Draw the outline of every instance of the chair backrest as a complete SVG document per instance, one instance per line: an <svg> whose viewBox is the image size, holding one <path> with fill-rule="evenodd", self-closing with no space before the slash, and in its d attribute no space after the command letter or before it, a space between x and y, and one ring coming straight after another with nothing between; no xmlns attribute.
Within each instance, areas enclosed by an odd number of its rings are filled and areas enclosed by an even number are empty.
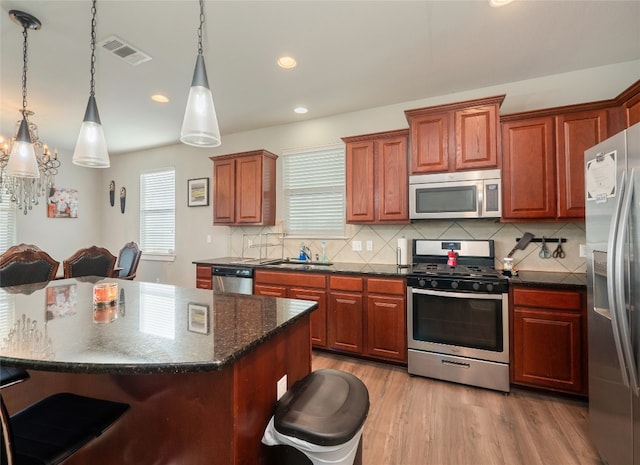
<svg viewBox="0 0 640 465"><path fill-rule="evenodd" d="M117 277L124 279L133 280L135 277L142 252L136 243L132 241L124 245L119 254L117 265L120 269L117 273Z"/></svg>
<svg viewBox="0 0 640 465"><path fill-rule="evenodd" d="M49 281L55 279L59 264L56 260L36 246L28 244L21 244L8 248L0 257L0 287L12 286Z"/></svg>
<svg viewBox="0 0 640 465"><path fill-rule="evenodd" d="M13 439L11 432L10 417L6 408L1 393L0 396L0 435L1 433L0 442L0 465L14 465Z"/></svg>
<svg viewBox="0 0 640 465"><path fill-rule="evenodd" d="M65 278L88 276L95 276L112 277L116 261L116 257L105 248L94 246L80 249L70 257L63 261L64 275Z"/></svg>

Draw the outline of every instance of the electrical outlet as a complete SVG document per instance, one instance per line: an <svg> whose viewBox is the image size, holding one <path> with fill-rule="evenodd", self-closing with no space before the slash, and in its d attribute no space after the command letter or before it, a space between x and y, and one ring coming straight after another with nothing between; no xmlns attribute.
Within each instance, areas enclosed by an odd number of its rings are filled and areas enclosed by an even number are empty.
<svg viewBox="0 0 640 465"><path fill-rule="evenodd" d="M287 375L285 374L277 383L277 399L275 400L278 400L286 393L287 389Z"/></svg>
<svg viewBox="0 0 640 465"><path fill-rule="evenodd" d="M373 251L373 241L371 240L367 240L366 243L366 250L369 251Z"/></svg>
<svg viewBox="0 0 640 465"><path fill-rule="evenodd" d="M360 241L354 241L356 240L352 241L352 250L355 251L362 251L362 242Z"/></svg>
<svg viewBox="0 0 640 465"><path fill-rule="evenodd" d="M584 258L586 258L586 245L584 244L580 244L579 247L579 257Z"/></svg>

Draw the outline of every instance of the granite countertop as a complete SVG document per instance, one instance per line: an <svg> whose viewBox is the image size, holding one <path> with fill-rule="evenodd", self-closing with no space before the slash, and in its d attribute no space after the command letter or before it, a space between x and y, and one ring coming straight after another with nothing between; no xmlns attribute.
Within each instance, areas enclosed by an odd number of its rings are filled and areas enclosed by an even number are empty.
<svg viewBox="0 0 640 465"><path fill-rule="evenodd" d="M565 289L586 289L587 281L586 273L573 273L551 272L529 271L519 271L518 276L509 278L510 284L531 287L539 287Z"/></svg>
<svg viewBox="0 0 640 465"><path fill-rule="evenodd" d="M322 273L363 274L380 275L392 277L405 277L408 273L410 268L387 264L348 263L346 262L332 262L331 265L310 264L290 262L283 264L265 262L261 263L256 259L244 259L236 257L223 257L211 259L199 260L191 262L197 265L205 265L209 266L224 265L243 266L245 267L294 272L298 271Z"/></svg>
<svg viewBox="0 0 640 465"><path fill-rule="evenodd" d="M11 330L0 339L0 364L20 366L24 368L58 372L141 374L210 371L223 369L252 349L317 308L317 302L237 294L216 293L212 291L145 282L89 277L59 280L33 285L0 288L0 300ZM93 311L93 284L97 282L118 282L119 305L106 310Z"/></svg>

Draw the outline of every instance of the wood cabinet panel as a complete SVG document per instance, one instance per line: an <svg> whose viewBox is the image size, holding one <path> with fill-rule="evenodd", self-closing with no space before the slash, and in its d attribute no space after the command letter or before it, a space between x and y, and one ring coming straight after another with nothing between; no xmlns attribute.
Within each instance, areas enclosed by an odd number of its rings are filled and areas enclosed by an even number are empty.
<svg viewBox="0 0 640 465"><path fill-rule="evenodd" d="M196 287L202 289L212 289L212 271L210 266L206 265L196 265Z"/></svg>
<svg viewBox="0 0 640 465"><path fill-rule="evenodd" d="M311 340L313 345L317 347L326 347L327 343L327 294L326 290L297 288L293 288L289 290L288 297L295 299L308 300L318 302L318 309L311 313Z"/></svg>
<svg viewBox="0 0 640 465"><path fill-rule="evenodd" d="M555 159L553 139L554 123L553 118L548 117L528 120L507 122L502 124L502 147L503 162L502 173L503 192L502 217L508 219L519 219L528 218L551 219L556 217L556 190Z"/></svg>
<svg viewBox="0 0 640 465"><path fill-rule="evenodd" d="M326 274L317 273L299 272L272 271L261 269L257 269L255 272L255 283L267 283L308 288L325 288L327 283L327 278Z"/></svg>
<svg viewBox="0 0 640 465"><path fill-rule="evenodd" d="M405 297L376 295L369 294L367 300L367 354L376 357L407 362L406 319L405 314L406 302Z"/></svg>
<svg viewBox="0 0 640 465"><path fill-rule="evenodd" d="M331 291L329 295L329 306L327 340L327 346L331 349L359 354L364 353L363 336L363 298L362 294L347 292L339 292Z"/></svg>
<svg viewBox="0 0 640 465"><path fill-rule="evenodd" d="M409 222L408 203L408 171L407 148L408 130L400 130L342 138L346 145L346 223L389 223L400 224Z"/></svg>
<svg viewBox="0 0 640 465"><path fill-rule="evenodd" d="M409 215L408 208L408 184L407 151L407 137L405 136L395 137L376 141L377 165L377 176L376 191L378 195L377 218L380 222L408 222Z"/></svg>
<svg viewBox="0 0 640 465"><path fill-rule="evenodd" d="M404 279L375 278L367 278L367 289L369 293L385 294L406 295L406 283Z"/></svg>
<svg viewBox="0 0 640 465"><path fill-rule="evenodd" d="M231 159L214 161L214 180L213 184L214 194L214 203L213 207L214 213L214 223L233 223L235 220L235 160Z"/></svg>
<svg viewBox="0 0 640 465"><path fill-rule="evenodd" d="M237 225L247 224L258 225L275 225L275 208L276 162L277 156L265 150L252 151L209 158L214 162L213 176L214 192L213 208L214 212L214 224Z"/></svg>
<svg viewBox="0 0 640 465"><path fill-rule="evenodd" d="M284 286L273 285L259 284L255 284L253 292L255 295L276 297L287 298L287 288Z"/></svg>
<svg viewBox="0 0 640 465"><path fill-rule="evenodd" d="M510 367L512 383L517 384L584 396L588 394L587 372L588 368L587 355L587 335L586 296L583 290L563 290L512 286L510 290L510 303L511 353Z"/></svg>
<svg viewBox="0 0 640 465"><path fill-rule="evenodd" d="M360 142L348 143L346 146L346 174L347 178L346 187L347 213L346 218L347 222L373 222L375 218L374 189L374 145L373 141L364 141Z"/></svg>
<svg viewBox="0 0 640 465"><path fill-rule="evenodd" d="M337 276L333 275L329 277L329 285L330 289L335 290L342 290L358 292L362 292L364 289L364 280L362 277L344 276Z"/></svg>
<svg viewBox="0 0 640 465"><path fill-rule="evenodd" d="M410 118L411 174L422 174L432 172L436 172L447 171L449 167L449 147L453 141L449 140L453 138L452 127L452 115L448 112L442 112L419 116Z"/></svg>
<svg viewBox="0 0 640 465"><path fill-rule="evenodd" d="M498 108L496 104L487 106L455 111L455 139L456 143L455 164L455 170L495 168L499 166L498 157L498 123Z"/></svg>
<svg viewBox="0 0 640 465"><path fill-rule="evenodd" d="M558 218L585 218L585 212L584 151L607 138L607 110L595 110L593 111L573 113L556 116L556 156L557 166Z"/></svg>

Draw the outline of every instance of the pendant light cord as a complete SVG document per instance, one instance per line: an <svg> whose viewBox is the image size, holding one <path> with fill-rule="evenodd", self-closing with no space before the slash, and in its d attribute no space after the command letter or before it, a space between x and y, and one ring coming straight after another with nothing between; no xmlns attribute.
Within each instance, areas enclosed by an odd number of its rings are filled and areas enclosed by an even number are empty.
<svg viewBox="0 0 640 465"><path fill-rule="evenodd" d="M27 26L23 26L23 63L22 86L22 110L23 118L27 118L27 109L26 111L27 103L27 58L28 30Z"/></svg>
<svg viewBox="0 0 640 465"><path fill-rule="evenodd" d="M90 96L95 97L95 65L96 59L95 54L96 32L96 12L97 14L96 0L93 0L92 5L91 14L92 12L91 33L91 54L90 87Z"/></svg>
<svg viewBox="0 0 640 465"><path fill-rule="evenodd" d="M205 20L204 11L204 0L199 0L200 10L200 21L198 31L198 53L199 55L203 55L202 37L202 33L204 21Z"/></svg>

